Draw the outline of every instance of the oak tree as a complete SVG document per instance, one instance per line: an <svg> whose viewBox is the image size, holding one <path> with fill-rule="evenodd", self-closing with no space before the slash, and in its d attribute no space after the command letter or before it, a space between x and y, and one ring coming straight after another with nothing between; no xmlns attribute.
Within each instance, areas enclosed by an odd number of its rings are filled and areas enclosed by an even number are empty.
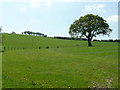
<svg viewBox="0 0 120 90"><path fill-rule="evenodd" d="M108 35L109 37L109 35L112 31L112 29L110 29L108 23L105 21L107 20L105 20L101 17L97 15L90 14L86 14L88 15L82 16L77 20L74 21L72 25L71 23L69 30L69 35L70 33L71 37L81 37L79 38L84 37L86 37L88 41L88 46L92 46L91 42L92 38L97 36L98 35L102 34L103 35Z"/></svg>

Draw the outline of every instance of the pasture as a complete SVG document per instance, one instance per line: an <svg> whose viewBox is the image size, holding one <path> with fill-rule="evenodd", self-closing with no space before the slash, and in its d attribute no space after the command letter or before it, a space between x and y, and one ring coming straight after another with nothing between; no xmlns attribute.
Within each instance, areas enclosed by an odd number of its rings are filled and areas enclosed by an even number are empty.
<svg viewBox="0 0 120 90"><path fill-rule="evenodd" d="M23 35L13 34L3 34L2 36L3 40L2 45L2 49L6 49L2 53L2 80L3 78L2 87L5 88L90 88L88 87L93 88L97 87L102 88L102 87L107 88L117 88L118 86L118 43L116 42L92 42L94 46L95 47L88 47L87 45L87 41L71 40L64 40L51 38L34 36Z"/></svg>

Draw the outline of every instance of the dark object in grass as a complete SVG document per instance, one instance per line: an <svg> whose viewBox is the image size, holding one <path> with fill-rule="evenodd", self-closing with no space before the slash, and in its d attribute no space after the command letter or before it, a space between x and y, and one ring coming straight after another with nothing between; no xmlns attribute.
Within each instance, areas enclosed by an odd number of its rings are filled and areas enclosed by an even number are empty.
<svg viewBox="0 0 120 90"><path fill-rule="evenodd" d="M48 49L50 47L45 47Z"/></svg>
<svg viewBox="0 0 120 90"><path fill-rule="evenodd" d="M0 51L1 52L3 53L5 51L3 50Z"/></svg>
<svg viewBox="0 0 120 90"><path fill-rule="evenodd" d="M33 81L32 80L32 85L35 86L37 84Z"/></svg>
<svg viewBox="0 0 120 90"><path fill-rule="evenodd" d="M33 83L32 83L33 86L37 84Z"/></svg>
<svg viewBox="0 0 120 90"><path fill-rule="evenodd" d="M40 46L39 49L41 48Z"/></svg>
<svg viewBox="0 0 120 90"><path fill-rule="evenodd" d="M59 46L56 47L59 48Z"/></svg>
<svg viewBox="0 0 120 90"><path fill-rule="evenodd" d="M89 89L92 87L88 86L88 90Z"/></svg>
<svg viewBox="0 0 120 90"><path fill-rule="evenodd" d="M79 46L79 44L75 45L78 46Z"/></svg>

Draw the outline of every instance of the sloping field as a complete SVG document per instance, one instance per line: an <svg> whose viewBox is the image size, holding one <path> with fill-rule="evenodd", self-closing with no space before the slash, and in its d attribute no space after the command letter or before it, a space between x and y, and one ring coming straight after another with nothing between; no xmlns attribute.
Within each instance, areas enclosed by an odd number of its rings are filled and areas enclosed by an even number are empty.
<svg viewBox="0 0 120 90"><path fill-rule="evenodd" d="M64 40L49 38L34 36L19 35L7 34L3 34L3 50L5 46L5 50L2 55L3 73L3 88L72 88L103 87L108 87L117 88L118 86L118 43L114 42L93 42L94 47L87 47L87 43L86 41ZM48 47L50 48L45 48Z"/></svg>
<svg viewBox="0 0 120 90"><path fill-rule="evenodd" d="M70 40L66 40L56 39L43 37L37 36L23 35L17 34L19 35L13 34L3 34L2 36L3 40L3 44L2 45L4 49L4 46L6 50L12 50L12 49L14 50L19 49L24 49L22 48L27 49L39 49L39 47L44 48L48 47L55 48L58 46L61 47L69 47L79 45L81 44L83 47L85 43L87 46L87 43L86 42L84 43L79 43L79 41Z"/></svg>

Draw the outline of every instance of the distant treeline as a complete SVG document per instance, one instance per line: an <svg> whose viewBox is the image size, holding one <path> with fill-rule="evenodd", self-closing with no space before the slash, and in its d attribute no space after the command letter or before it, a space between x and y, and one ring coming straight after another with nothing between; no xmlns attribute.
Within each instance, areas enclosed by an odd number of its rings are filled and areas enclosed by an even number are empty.
<svg viewBox="0 0 120 90"><path fill-rule="evenodd" d="M107 40L99 40L95 39L92 41L97 41L108 42L120 42L120 39L114 39L116 40L111 39Z"/></svg>
<svg viewBox="0 0 120 90"><path fill-rule="evenodd" d="M42 33L38 32L27 31L23 31L25 32L22 32L22 34L28 35L32 35L39 36L46 37L48 36Z"/></svg>
<svg viewBox="0 0 120 90"><path fill-rule="evenodd" d="M54 36L54 38L60 39L64 39L71 40L71 38L69 37L64 37Z"/></svg>
<svg viewBox="0 0 120 90"><path fill-rule="evenodd" d="M73 40L82 40L87 41L87 39L85 38L77 38L65 37L54 36L54 38L60 39ZM104 40L99 40L95 39L92 41L97 41L110 42L120 42L120 39L112 40L114 39Z"/></svg>
<svg viewBox="0 0 120 90"><path fill-rule="evenodd" d="M88 39L84 38L77 38L65 37L54 36L54 38L61 39L74 40L85 40L86 41Z"/></svg>

